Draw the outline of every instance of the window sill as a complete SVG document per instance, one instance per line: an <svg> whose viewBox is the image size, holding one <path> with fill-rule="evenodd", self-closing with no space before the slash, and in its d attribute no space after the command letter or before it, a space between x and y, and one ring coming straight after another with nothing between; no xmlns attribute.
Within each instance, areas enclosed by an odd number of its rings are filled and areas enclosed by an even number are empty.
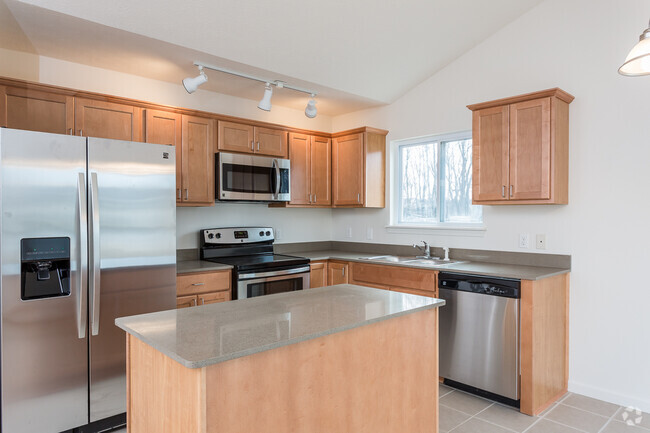
<svg viewBox="0 0 650 433"><path fill-rule="evenodd" d="M479 237L484 236L487 229L485 225L473 225L449 224L447 225L389 225L385 227L388 233L430 234L435 234L443 236L456 236Z"/></svg>

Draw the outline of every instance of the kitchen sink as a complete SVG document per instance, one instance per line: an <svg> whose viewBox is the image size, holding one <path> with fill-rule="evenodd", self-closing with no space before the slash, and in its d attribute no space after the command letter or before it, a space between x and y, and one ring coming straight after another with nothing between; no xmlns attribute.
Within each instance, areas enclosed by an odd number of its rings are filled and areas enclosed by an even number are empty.
<svg viewBox="0 0 650 433"><path fill-rule="evenodd" d="M362 258L360 259L367 260L380 261L397 263L402 262L407 262L412 260L416 260L416 258L412 256L397 256L387 255L384 255L380 256L376 256L372 257Z"/></svg>
<svg viewBox="0 0 650 433"><path fill-rule="evenodd" d="M447 261L437 258L432 258L428 259L424 258L419 258L412 256L403 256L383 255L381 256L365 257L360 259L364 260L384 262L395 263L399 263L437 267L446 266L455 264L466 263L466 261L451 260Z"/></svg>

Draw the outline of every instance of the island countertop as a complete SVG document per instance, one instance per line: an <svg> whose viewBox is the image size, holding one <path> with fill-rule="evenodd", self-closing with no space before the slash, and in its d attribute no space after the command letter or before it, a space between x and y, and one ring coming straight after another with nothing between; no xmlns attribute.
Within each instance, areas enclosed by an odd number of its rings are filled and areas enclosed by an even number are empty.
<svg viewBox="0 0 650 433"><path fill-rule="evenodd" d="M347 284L278 294L228 302L120 318L114 320L117 326L188 368L199 368L350 329L404 315L445 305L443 300Z"/></svg>

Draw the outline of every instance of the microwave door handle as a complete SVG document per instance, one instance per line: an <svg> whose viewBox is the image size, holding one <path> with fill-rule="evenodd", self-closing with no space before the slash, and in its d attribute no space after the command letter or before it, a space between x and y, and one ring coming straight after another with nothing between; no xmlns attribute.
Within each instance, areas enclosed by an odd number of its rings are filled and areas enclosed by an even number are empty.
<svg viewBox="0 0 650 433"><path fill-rule="evenodd" d="M280 169L278 164L277 159L273 159L273 167L275 170L275 181L276 179L275 186L275 190L274 195L275 193L276 199L279 195L280 189L281 176L280 173Z"/></svg>

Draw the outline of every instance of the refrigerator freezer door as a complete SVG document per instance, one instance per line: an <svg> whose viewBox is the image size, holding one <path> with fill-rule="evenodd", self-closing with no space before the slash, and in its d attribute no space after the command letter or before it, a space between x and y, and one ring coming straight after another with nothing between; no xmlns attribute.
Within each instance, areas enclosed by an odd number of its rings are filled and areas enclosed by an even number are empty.
<svg viewBox="0 0 650 433"><path fill-rule="evenodd" d="M175 308L176 285L175 168L175 147L151 144L88 138L89 242L89 319L90 349L90 422L126 412L126 378L125 333L114 325L115 318Z"/></svg>
<svg viewBox="0 0 650 433"><path fill-rule="evenodd" d="M1 245L0 285L1 301L1 336L2 432L23 433L54 433L83 425L88 422L88 372L85 288L81 281L81 262L85 254L85 236L80 236L80 231L85 230L85 196L86 138L7 129L0 129L0 174L2 205L0 215ZM21 239L58 238L65 246L69 237L69 275L50 273L39 275L42 279L68 277L70 294L39 299L21 300Z"/></svg>

